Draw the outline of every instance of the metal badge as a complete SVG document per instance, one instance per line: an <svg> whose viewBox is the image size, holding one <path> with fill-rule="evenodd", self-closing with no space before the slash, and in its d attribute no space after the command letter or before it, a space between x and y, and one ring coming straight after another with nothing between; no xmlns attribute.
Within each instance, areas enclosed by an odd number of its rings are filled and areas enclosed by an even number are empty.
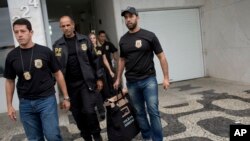
<svg viewBox="0 0 250 141"><path fill-rule="evenodd" d="M31 79L31 75L30 72L27 71L23 73L23 75L25 79L26 80L30 80Z"/></svg>
<svg viewBox="0 0 250 141"><path fill-rule="evenodd" d="M42 68L43 64L41 59L37 59L35 60L34 61L35 67L39 69Z"/></svg>
<svg viewBox="0 0 250 141"><path fill-rule="evenodd" d="M142 41L140 40L136 40L135 45L135 47L140 48L142 47Z"/></svg>
<svg viewBox="0 0 250 141"><path fill-rule="evenodd" d="M55 48L55 56L62 56L62 48Z"/></svg>
<svg viewBox="0 0 250 141"><path fill-rule="evenodd" d="M109 50L109 45L107 45L105 46L106 50Z"/></svg>
<svg viewBox="0 0 250 141"><path fill-rule="evenodd" d="M84 43L82 44L81 45L81 49L84 51L88 50L87 49L87 45Z"/></svg>
<svg viewBox="0 0 250 141"><path fill-rule="evenodd" d="M102 53L99 49L96 53L98 55L102 55Z"/></svg>

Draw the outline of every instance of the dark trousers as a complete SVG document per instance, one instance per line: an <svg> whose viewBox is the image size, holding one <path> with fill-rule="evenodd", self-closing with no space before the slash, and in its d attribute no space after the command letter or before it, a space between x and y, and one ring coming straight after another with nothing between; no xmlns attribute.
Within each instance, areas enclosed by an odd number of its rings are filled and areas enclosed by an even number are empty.
<svg viewBox="0 0 250 141"><path fill-rule="evenodd" d="M99 99L96 105L97 107L97 109L101 117L101 119L104 119L105 117L105 109L103 105L103 103L106 99L111 97L114 96L113 81L113 79L107 71L105 71L103 79L103 88L100 93L101 93L101 94L98 99Z"/></svg>
<svg viewBox="0 0 250 141"><path fill-rule="evenodd" d="M110 74L109 74L107 70L106 70L103 77L104 86L102 92L101 90L103 100L105 101L106 99L111 97L115 95L114 89L113 87L113 83L114 83L113 79Z"/></svg>
<svg viewBox="0 0 250 141"><path fill-rule="evenodd" d="M74 118L76 122L77 126L81 133L81 136L86 140L92 140L91 134L93 137L101 135L100 134L100 130L101 131L98 119L95 110L95 106L98 100L98 93L89 90L85 83L75 82L76 83L71 83L66 86L68 86L68 90L71 101L71 109L70 109Z"/></svg>

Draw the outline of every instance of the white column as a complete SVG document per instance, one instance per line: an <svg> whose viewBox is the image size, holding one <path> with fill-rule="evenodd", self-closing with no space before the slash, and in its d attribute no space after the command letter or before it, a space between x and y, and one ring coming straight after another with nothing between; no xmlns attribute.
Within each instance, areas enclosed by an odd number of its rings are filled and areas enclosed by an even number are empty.
<svg viewBox="0 0 250 141"><path fill-rule="evenodd" d="M8 4L11 22L12 24L16 19L21 18L25 18L29 20L31 22L33 31L34 31L33 38L33 42L46 46L46 38L42 12L42 7L40 1L41 0L8 0ZM18 44L16 40L14 38L15 42L16 47Z"/></svg>
<svg viewBox="0 0 250 141"><path fill-rule="evenodd" d="M40 1L41 0L8 0L8 7L10 16L11 24L18 18L26 18L31 22L33 31L34 31L33 38L33 42L46 46L46 38L43 18L42 13L42 7ZM0 86L1 92L0 101L2 102L2 106L0 109L0 113L7 112L6 102L5 89L5 80L2 76L0 79ZM19 104L17 96L16 90L15 90L13 102L12 103L16 110L18 110L18 106ZM15 46L18 46L18 42L14 39L15 43ZM15 37L13 33L12 33L14 38L16 38Z"/></svg>

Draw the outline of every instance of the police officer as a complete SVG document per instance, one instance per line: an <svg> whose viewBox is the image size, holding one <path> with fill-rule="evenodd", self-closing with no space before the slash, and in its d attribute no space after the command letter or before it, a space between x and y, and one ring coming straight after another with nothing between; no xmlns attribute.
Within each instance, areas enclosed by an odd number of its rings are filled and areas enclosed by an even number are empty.
<svg viewBox="0 0 250 141"><path fill-rule="evenodd" d="M115 65L118 60L118 51L116 47L111 42L107 41L107 39L106 34L104 30L100 30L98 33L98 40L101 45L102 49L103 56L103 62L105 63L105 67L104 68L106 73L105 78L106 76L107 86L109 90L109 93L104 95L105 98L109 98L115 94L112 84L114 83L115 73L114 74L115 70L116 65ZM113 63L114 62L116 63Z"/></svg>
<svg viewBox="0 0 250 141"><path fill-rule="evenodd" d="M124 68L126 68L125 77L126 77L128 90L131 100L136 111L136 117L140 127L143 140L151 141L163 141L163 132L160 117L160 113L158 107L159 103L158 96L158 87L156 77L156 72L153 59L155 53L159 60L162 68L162 71L164 75L164 79L162 84L164 89L167 89L169 86L169 80L168 63L160 43L158 39L154 33L144 29L140 28L138 23L139 17L137 10L133 7L128 7L127 9L123 10L121 14L124 18L125 23L129 31L124 34L121 38L119 43L120 47L120 55L118 68L117 79L114 85L115 89L119 85ZM147 113L149 115L150 123L148 119Z"/></svg>
<svg viewBox="0 0 250 141"><path fill-rule="evenodd" d="M62 65L67 87L71 101L71 108L72 114L81 133L81 136L87 141L92 141L92 136L95 141L101 141L102 139L100 132L101 131L98 119L94 108L98 99L98 94L95 90L101 90L103 86L101 79L103 74L103 70L99 61L94 52L90 41L87 36L82 35L75 32L75 25L73 19L68 16L62 16L60 19L60 27L64 35L54 43L53 48L55 55Z"/></svg>
<svg viewBox="0 0 250 141"><path fill-rule="evenodd" d="M107 41L106 32L104 30L100 30L98 33L98 40L102 47L102 51L105 56L106 56L106 60L108 61L109 65L110 66L112 71L111 71L108 70L109 73L110 71L110 75L113 79L114 77L114 73L112 72L115 72L115 66L117 66L113 63L111 62L117 62L118 60L118 51L116 47L109 41ZM113 83L113 81L110 82Z"/></svg>
<svg viewBox="0 0 250 141"><path fill-rule="evenodd" d="M8 115L10 119L16 121L16 112L12 104L13 97L15 86L15 79L17 75L18 81L16 86L19 100L20 101L19 106L20 118L22 122L26 135L29 141L34 140L44 141L44 136L49 141L62 141L60 133L58 117L57 105L54 86L55 84L55 77L61 89L64 96L63 104L63 108L68 109L70 106L69 99L65 83L62 72L60 70L60 64L54 56L52 51L47 47L42 46L33 42L32 39L33 32L31 23L26 19L22 18L17 20L13 23L13 30L19 46L12 50L8 55L6 59L4 75L6 79L6 95L7 99ZM52 72L55 76L53 78Z"/></svg>

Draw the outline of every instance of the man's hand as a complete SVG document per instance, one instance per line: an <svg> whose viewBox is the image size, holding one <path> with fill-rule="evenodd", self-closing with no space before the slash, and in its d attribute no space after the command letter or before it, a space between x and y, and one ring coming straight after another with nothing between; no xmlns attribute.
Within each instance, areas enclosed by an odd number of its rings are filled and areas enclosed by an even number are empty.
<svg viewBox="0 0 250 141"><path fill-rule="evenodd" d="M120 84L120 80L118 79L116 79L115 83L113 85L114 89L118 89L118 88Z"/></svg>
<svg viewBox="0 0 250 141"><path fill-rule="evenodd" d="M115 75L113 72L113 71L110 71L110 74L113 79Z"/></svg>
<svg viewBox="0 0 250 141"><path fill-rule="evenodd" d="M170 84L169 85L169 80L168 79L164 79L163 82L163 87L166 91L168 89Z"/></svg>
<svg viewBox="0 0 250 141"><path fill-rule="evenodd" d="M70 108L70 104L71 105L69 100L63 100L62 104L61 102L62 106L61 104L62 107L60 108L67 110L71 109Z"/></svg>
<svg viewBox="0 0 250 141"><path fill-rule="evenodd" d="M103 89L103 84L102 80L97 80L97 90L100 91Z"/></svg>
<svg viewBox="0 0 250 141"><path fill-rule="evenodd" d="M8 115L11 120L16 121L17 117L16 116L16 112L13 106L9 106L11 107L8 107Z"/></svg>

